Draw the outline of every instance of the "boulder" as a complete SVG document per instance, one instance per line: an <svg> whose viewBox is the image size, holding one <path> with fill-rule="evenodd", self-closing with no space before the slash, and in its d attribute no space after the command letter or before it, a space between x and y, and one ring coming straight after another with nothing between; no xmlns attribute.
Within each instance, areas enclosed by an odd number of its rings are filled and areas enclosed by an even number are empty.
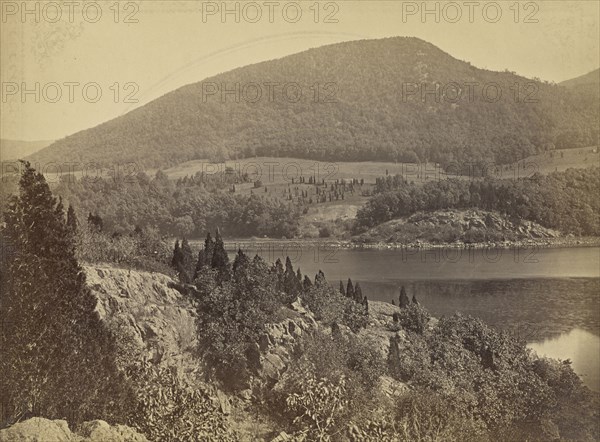
<svg viewBox="0 0 600 442"><path fill-rule="evenodd" d="M43 442L47 441L58 442L66 442L75 440L73 435L70 430L66 421L62 420L50 420L36 417L16 424L6 429L0 430L0 441L5 442Z"/></svg>
<svg viewBox="0 0 600 442"><path fill-rule="evenodd" d="M5 442L106 442L148 442L145 436L131 428L123 425L110 426L107 422L101 420L97 420L86 422L80 425L77 432L71 432L66 421L62 420L51 420L36 417L16 424L6 429L0 430L0 441Z"/></svg>
<svg viewBox="0 0 600 442"><path fill-rule="evenodd" d="M78 429L77 435L84 437L83 441L90 441L130 442L143 442L147 441L146 437L138 433L131 428L123 425L110 426L107 422L100 420L95 420L93 421L83 423Z"/></svg>

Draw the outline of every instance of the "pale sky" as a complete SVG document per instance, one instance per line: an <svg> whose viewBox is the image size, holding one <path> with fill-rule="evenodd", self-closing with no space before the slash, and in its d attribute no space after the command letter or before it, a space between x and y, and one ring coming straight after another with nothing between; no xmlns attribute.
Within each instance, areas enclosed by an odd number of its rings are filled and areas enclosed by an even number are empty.
<svg viewBox="0 0 600 442"><path fill-rule="evenodd" d="M26 140L57 139L114 118L179 87L234 68L341 41L398 36L415 36L430 42L457 58L471 62L474 66L495 70L508 69L524 76L559 82L590 72L600 66L600 1L487 1L427 2L427 8L440 10L438 23L434 12L423 17L419 9L422 2L384 1L291 1L225 2L229 9L240 8L239 24L233 13L222 19L220 12L223 2L182 1L156 1L120 2L117 9L114 0L94 2L26 2L33 12L23 16L22 2L0 0L2 15L0 23L2 99L0 103L0 138ZM87 85L87 99L93 101L97 90L103 92L96 102L86 101L82 93L83 85ZM39 82L39 103L35 93L21 95L22 88L34 90ZM294 24L297 3L302 6L302 15ZM139 103L126 103L130 93ZM255 19L258 9L263 13L260 19ZM503 14L494 23L498 10ZM84 12L81 6L91 4ZM74 93L70 103L69 90Z"/></svg>

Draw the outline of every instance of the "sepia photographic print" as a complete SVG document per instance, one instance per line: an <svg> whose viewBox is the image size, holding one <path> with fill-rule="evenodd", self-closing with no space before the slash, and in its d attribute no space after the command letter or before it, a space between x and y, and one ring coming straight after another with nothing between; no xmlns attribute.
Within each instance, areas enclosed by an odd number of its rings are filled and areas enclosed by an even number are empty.
<svg viewBox="0 0 600 442"><path fill-rule="evenodd" d="M600 2L539 0L457 1L347 0L184 1L126 0L0 1L0 442L592 442L600 439Z"/></svg>

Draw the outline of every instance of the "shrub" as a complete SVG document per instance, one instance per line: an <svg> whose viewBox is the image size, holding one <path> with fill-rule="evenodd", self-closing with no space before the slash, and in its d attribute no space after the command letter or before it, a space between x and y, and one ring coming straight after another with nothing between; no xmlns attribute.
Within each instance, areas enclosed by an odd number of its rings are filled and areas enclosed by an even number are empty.
<svg viewBox="0 0 600 442"><path fill-rule="evenodd" d="M330 441L339 416L347 405L346 392L346 379L342 376L335 384L325 379L318 379L311 377L305 380L303 391L299 393L291 393L286 400L288 410L295 414L294 423L299 424L303 428L302 433L306 434L311 440Z"/></svg>
<svg viewBox="0 0 600 442"><path fill-rule="evenodd" d="M208 394L206 390L197 385L193 387L177 375L174 369L163 367L158 367L148 362L143 362L131 366L128 370L128 376L134 388L136 396L134 406L129 417L129 425L144 433L150 440L163 441L195 441L199 440L232 441L238 440L234 433L228 428L225 418Z"/></svg>

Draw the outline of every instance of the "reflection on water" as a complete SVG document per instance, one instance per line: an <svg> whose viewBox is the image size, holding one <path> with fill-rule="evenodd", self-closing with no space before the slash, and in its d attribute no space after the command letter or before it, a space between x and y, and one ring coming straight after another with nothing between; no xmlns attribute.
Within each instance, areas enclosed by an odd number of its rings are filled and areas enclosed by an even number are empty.
<svg viewBox="0 0 600 442"><path fill-rule="evenodd" d="M535 342L528 344L528 347L535 351L539 356L565 360L570 358L574 371L580 375L587 386L593 390L600 391L600 337L584 330L576 328L569 332L554 338L547 339L541 342Z"/></svg>

